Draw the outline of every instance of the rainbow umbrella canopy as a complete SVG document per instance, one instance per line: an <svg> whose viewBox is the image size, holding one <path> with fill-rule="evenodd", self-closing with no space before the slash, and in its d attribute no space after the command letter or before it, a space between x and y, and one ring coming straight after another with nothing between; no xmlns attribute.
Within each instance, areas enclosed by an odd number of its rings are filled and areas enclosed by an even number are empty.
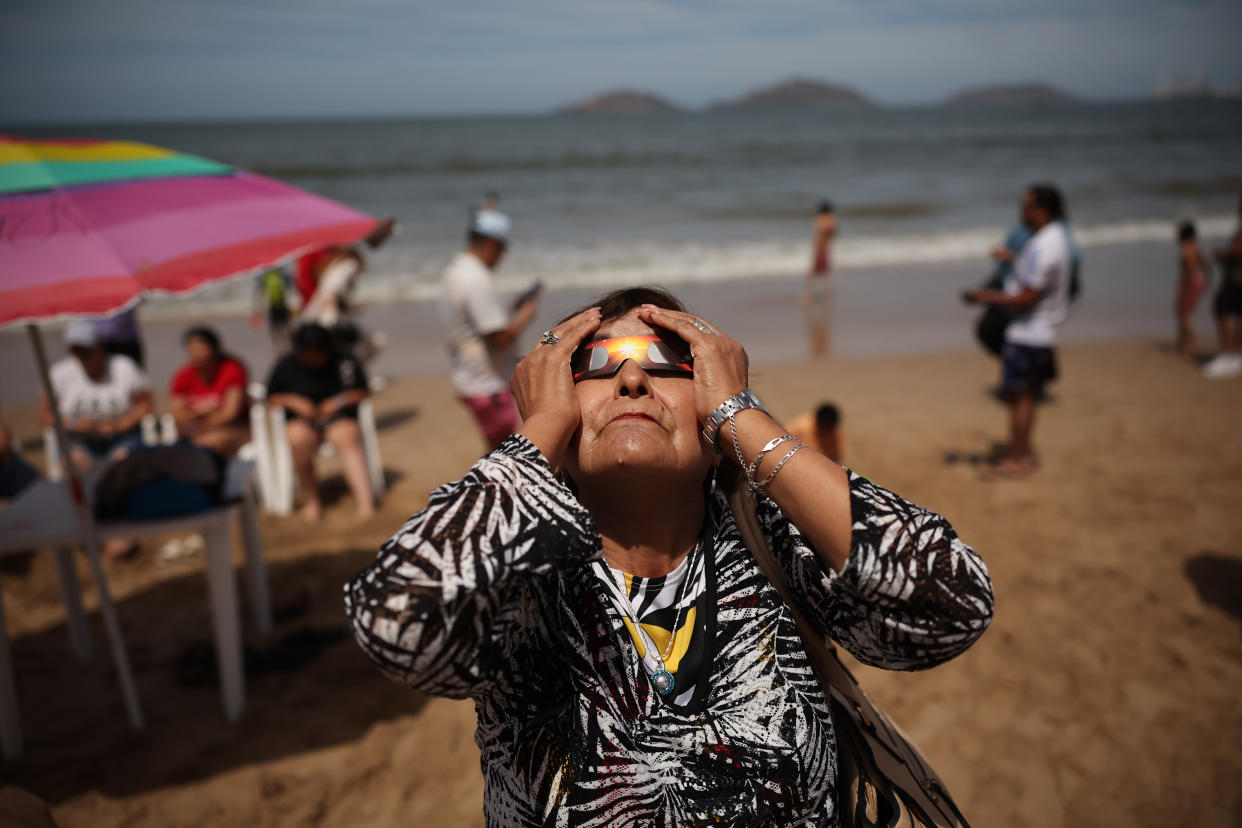
<svg viewBox="0 0 1242 828"><path fill-rule="evenodd" d="M71 316L107 315L152 294L181 294L227 278L243 275L311 249L357 241L377 229L379 223L369 216L322 197L219 162L135 142L81 139L34 140L0 136L0 326Z"/></svg>

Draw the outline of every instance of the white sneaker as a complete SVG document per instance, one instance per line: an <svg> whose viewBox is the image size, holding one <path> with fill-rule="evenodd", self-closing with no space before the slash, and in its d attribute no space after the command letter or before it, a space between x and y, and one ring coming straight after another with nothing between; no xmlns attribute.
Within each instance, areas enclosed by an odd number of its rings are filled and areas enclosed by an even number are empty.
<svg viewBox="0 0 1242 828"><path fill-rule="evenodd" d="M1208 379L1231 379L1242 375L1242 354L1232 353L1220 353L1203 367L1203 376Z"/></svg>

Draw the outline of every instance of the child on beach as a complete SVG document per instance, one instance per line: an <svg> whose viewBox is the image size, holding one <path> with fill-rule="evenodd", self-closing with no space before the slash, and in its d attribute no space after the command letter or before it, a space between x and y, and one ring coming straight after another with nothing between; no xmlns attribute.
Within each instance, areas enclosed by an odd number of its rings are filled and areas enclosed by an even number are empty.
<svg viewBox="0 0 1242 828"><path fill-rule="evenodd" d="M1190 220L1178 224L1177 232L1179 253L1179 276L1175 309L1177 320L1176 350L1182 357L1194 358L1197 348L1197 342L1193 328L1191 318L1198 302L1208 285L1209 264L1198 243L1195 225Z"/></svg>
<svg viewBox="0 0 1242 828"><path fill-rule="evenodd" d="M837 463L843 463L844 438L841 428L841 416L838 408L831 403L825 402L818 406L814 412L806 412L791 420L787 427L789 432L810 447L818 451Z"/></svg>

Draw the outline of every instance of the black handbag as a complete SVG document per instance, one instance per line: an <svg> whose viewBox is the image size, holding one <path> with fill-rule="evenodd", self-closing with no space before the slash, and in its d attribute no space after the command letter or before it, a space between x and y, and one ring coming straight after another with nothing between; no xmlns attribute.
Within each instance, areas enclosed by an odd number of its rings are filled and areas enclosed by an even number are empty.
<svg viewBox="0 0 1242 828"><path fill-rule="evenodd" d="M828 701L838 743L837 814L841 828L970 828L936 772L904 733L871 701L840 660L832 646L818 636L792 598L782 570L776 562L759 525L754 504L733 470L721 469L721 478L741 537L794 616L808 656Z"/></svg>
<svg viewBox="0 0 1242 828"><path fill-rule="evenodd" d="M982 346L993 355L998 357L1002 355L1005 339L1005 332L1012 318L1012 314L1007 308L997 305L988 305L978 319L975 331L976 337Z"/></svg>

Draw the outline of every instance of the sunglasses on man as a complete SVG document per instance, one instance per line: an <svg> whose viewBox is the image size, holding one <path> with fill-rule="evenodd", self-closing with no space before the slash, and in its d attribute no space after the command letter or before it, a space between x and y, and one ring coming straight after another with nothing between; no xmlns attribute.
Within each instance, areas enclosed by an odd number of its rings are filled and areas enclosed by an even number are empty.
<svg viewBox="0 0 1242 828"><path fill-rule="evenodd" d="M626 360L633 360L647 372L658 372L689 377L693 377L693 360L688 344L672 334L617 337L600 340L583 344L572 356L570 362L574 382L615 375Z"/></svg>

